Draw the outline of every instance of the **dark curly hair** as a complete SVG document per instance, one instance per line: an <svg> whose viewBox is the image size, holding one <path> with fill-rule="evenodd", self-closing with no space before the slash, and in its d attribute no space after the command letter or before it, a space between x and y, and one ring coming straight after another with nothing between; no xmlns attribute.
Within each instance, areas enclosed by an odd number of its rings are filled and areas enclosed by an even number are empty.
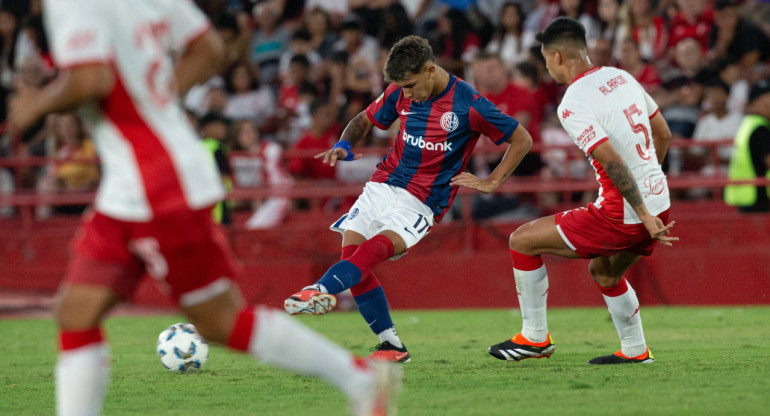
<svg viewBox="0 0 770 416"><path fill-rule="evenodd" d="M411 35L401 39L393 45L389 53L384 68L383 73L387 82L399 81L404 80L410 75L419 73L427 62L435 62L433 51L427 40L417 36Z"/></svg>

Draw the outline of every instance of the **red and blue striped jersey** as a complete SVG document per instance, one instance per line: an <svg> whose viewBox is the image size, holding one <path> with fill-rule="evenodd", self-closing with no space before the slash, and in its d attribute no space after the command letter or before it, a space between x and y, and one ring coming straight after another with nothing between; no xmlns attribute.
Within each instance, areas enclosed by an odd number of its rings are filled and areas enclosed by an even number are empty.
<svg viewBox="0 0 770 416"><path fill-rule="evenodd" d="M402 123L394 144L379 165L369 181L389 184L405 189L424 203L433 211L436 222L440 221L455 197L458 188L449 186L451 178L464 171L479 136L483 134L497 144L507 141L519 124L515 119L502 113L488 100L482 96L469 84L451 74L447 87L439 94L424 102L414 102L404 96L400 87L392 83L380 97L366 109L366 116L379 128L386 129L398 118Z"/></svg>

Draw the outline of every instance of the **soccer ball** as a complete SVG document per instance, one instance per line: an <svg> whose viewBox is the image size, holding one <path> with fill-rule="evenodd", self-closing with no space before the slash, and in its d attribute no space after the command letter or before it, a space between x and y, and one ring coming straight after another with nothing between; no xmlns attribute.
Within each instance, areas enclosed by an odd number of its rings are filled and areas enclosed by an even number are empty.
<svg viewBox="0 0 770 416"><path fill-rule="evenodd" d="M196 330L194 325L186 323L178 323L170 326L160 333L157 343L157 353L163 366L174 372L185 372L198 370L207 362L209 351L209 347L207 343Z"/></svg>

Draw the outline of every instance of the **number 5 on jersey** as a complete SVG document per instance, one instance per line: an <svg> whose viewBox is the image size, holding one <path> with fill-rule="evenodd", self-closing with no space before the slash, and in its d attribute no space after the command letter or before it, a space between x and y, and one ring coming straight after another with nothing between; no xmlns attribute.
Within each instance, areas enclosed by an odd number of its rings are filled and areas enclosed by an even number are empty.
<svg viewBox="0 0 770 416"><path fill-rule="evenodd" d="M631 106L624 110L624 114L631 127L633 132L638 134L640 133L644 135L645 141L645 149L643 150L639 143L636 148L639 155L643 160L648 161L651 159L650 144L650 135L648 129L642 124L634 122L633 117L635 114L640 116L643 114L635 102Z"/></svg>

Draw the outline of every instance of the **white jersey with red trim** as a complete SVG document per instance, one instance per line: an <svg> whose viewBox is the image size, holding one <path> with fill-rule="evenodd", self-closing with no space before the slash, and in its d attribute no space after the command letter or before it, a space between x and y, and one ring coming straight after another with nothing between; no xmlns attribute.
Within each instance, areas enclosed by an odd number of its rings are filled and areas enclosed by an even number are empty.
<svg viewBox="0 0 770 416"><path fill-rule="evenodd" d="M211 206L223 197L224 191L214 161L185 117L176 93L172 53L183 51L189 43L209 30L210 24L205 16L190 0L44 0L44 20L55 63L61 69L96 63L108 63L115 69L116 81L113 91L102 101L84 107L82 114L93 135L102 164L103 176L94 206L99 212L119 220L144 222L156 217Z"/></svg>
<svg viewBox="0 0 770 416"><path fill-rule="evenodd" d="M568 88L558 109L558 115L562 125L579 148L585 152L596 173L596 178L600 185L598 199L593 203L607 217L622 220L625 224L641 223L637 215L612 182L600 164L591 156L591 152L607 139L627 165L635 179L648 211L654 216L669 208L670 204L667 180L657 159L649 121L659 110L655 102L628 72L612 67L595 67L576 78Z"/></svg>

